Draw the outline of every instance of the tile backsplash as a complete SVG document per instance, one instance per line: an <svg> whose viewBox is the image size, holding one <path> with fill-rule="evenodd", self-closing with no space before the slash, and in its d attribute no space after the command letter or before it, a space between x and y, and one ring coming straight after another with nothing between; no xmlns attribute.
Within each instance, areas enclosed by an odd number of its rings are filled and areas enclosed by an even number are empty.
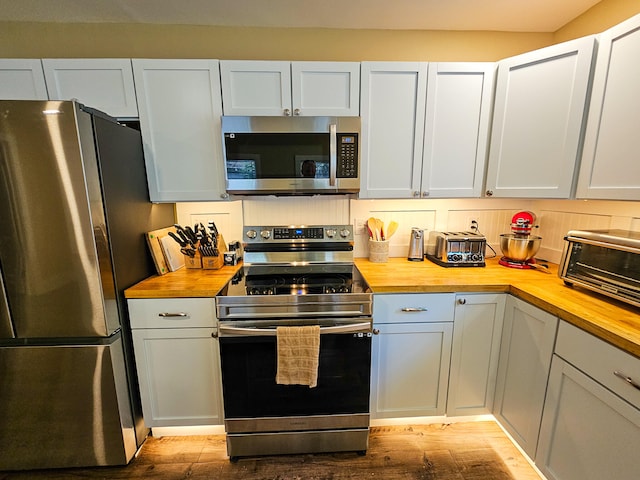
<svg viewBox="0 0 640 480"><path fill-rule="evenodd" d="M467 231L473 219L477 222L479 231L486 236L488 244L500 255L499 236L503 233L510 233L511 217L518 211L527 210L536 214L538 227L533 233L543 238L538 256L554 262L559 262L563 246L563 238L569 230L615 228L640 231L640 202L513 199L422 199L400 200L358 200L345 195L333 196L285 197L245 197L241 200L226 202L181 203L176 204L177 223L192 225L198 222L206 223L213 219L226 240L230 241L241 239L243 225L353 224L355 228L355 257L367 257L367 235L365 222L371 216L382 219L387 225L392 219L399 223L398 232L390 239L390 257L403 257L407 254L411 227L423 228L427 236L429 231Z"/></svg>

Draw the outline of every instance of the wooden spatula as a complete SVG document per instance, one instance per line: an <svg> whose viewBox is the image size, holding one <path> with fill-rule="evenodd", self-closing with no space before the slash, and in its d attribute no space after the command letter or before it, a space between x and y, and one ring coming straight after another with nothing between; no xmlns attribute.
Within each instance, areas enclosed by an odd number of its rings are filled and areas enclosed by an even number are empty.
<svg viewBox="0 0 640 480"><path fill-rule="evenodd" d="M398 223L395 221L390 221L386 232L386 236L385 239L389 239L396 231L398 227Z"/></svg>

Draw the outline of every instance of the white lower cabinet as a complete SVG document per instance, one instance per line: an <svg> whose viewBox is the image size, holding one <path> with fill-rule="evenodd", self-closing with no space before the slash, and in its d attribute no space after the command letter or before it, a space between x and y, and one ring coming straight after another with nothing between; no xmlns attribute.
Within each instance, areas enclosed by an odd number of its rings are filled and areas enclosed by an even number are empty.
<svg viewBox="0 0 640 480"><path fill-rule="evenodd" d="M550 366L558 323L558 318L517 298L509 296L506 302L494 406L494 416L532 460L535 456Z"/></svg>
<svg viewBox="0 0 640 480"><path fill-rule="evenodd" d="M457 294L456 299L453 338L447 405L447 416L481 415L492 413L499 357L506 297L506 294Z"/></svg>
<svg viewBox="0 0 640 480"><path fill-rule="evenodd" d="M549 480L599 480L605 478L620 480L638 479L639 470L637 457L640 444L640 389L614 374L615 371L637 383L640 379L640 360L565 322L561 322L549 382L536 459L537 466Z"/></svg>
<svg viewBox="0 0 640 480"><path fill-rule="evenodd" d="M151 427L205 425L218 425L223 423L222 393L214 299L183 299L136 299L128 301L130 313L135 357L145 425Z"/></svg>
<svg viewBox="0 0 640 480"><path fill-rule="evenodd" d="M371 398L371 418L386 418L443 415L445 411L453 325L455 294L393 294L393 295L374 295L374 330L378 332L373 338Z"/></svg>

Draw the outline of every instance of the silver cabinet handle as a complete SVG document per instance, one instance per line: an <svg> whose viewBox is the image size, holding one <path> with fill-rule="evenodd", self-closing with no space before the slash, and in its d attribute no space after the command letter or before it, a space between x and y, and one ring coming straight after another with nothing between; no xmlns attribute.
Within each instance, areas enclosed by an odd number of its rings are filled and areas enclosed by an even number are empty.
<svg viewBox="0 0 640 480"><path fill-rule="evenodd" d="M177 312L173 313L167 312L163 312L158 314L159 317L167 318L180 317L189 317L188 313L182 312Z"/></svg>
<svg viewBox="0 0 640 480"><path fill-rule="evenodd" d="M458 299L457 303L460 305L464 305L466 304L466 300L465 298L462 298Z"/></svg>
<svg viewBox="0 0 640 480"><path fill-rule="evenodd" d="M640 390L640 385L631 378L622 373L618 371L614 371L613 374L618 377L620 378L636 389Z"/></svg>
<svg viewBox="0 0 640 480"><path fill-rule="evenodd" d="M427 308L423 307L404 307L400 309L403 312L407 312L411 313L416 312L427 312L428 310Z"/></svg>
<svg viewBox="0 0 640 480"><path fill-rule="evenodd" d="M286 108L285 108L283 112L284 114L284 116L291 116L291 112L290 109Z"/></svg>
<svg viewBox="0 0 640 480"><path fill-rule="evenodd" d="M294 115L297 116L301 115L301 110L297 108L295 109L294 110Z"/></svg>

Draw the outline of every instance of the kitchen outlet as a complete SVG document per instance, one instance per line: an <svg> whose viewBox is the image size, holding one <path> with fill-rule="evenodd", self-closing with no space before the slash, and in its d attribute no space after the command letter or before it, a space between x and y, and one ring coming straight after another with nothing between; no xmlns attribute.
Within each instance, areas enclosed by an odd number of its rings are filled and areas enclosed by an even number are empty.
<svg viewBox="0 0 640 480"><path fill-rule="evenodd" d="M478 231L479 225L477 219L473 217L472 217L468 219L467 224L470 231L474 232Z"/></svg>
<svg viewBox="0 0 640 480"><path fill-rule="evenodd" d="M355 219L355 229L354 234L368 234L366 227L367 221L366 219Z"/></svg>

